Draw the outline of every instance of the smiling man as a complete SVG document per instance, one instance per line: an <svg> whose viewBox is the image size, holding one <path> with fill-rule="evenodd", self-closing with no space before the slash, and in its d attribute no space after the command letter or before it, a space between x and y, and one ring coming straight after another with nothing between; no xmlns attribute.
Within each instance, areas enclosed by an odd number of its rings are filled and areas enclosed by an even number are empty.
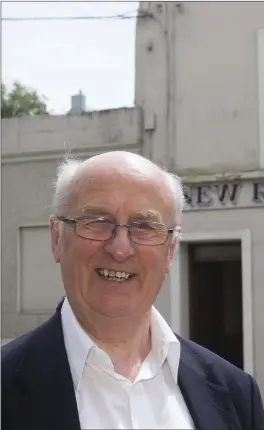
<svg viewBox="0 0 264 430"><path fill-rule="evenodd" d="M175 335L153 305L170 267L179 232L184 198L180 180L141 156L125 152L110 152L82 161L67 160L59 167L53 201L53 214L50 218L51 247L54 259L60 266L66 296L54 315L46 324L6 345L2 351L2 429L7 430L25 429L29 430L44 429L78 430L83 429L245 429L264 429L264 415L258 388L253 378L204 348Z"/></svg>

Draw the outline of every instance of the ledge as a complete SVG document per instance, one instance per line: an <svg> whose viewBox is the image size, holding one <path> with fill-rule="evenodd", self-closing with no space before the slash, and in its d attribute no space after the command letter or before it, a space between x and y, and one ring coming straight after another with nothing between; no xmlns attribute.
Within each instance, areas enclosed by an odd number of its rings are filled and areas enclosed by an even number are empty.
<svg viewBox="0 0 264 430"><path fill-rule="evenodd" d="M2 124L2 162L9 162L28 159L49 159L56 158L67 151L71 153L92 154L99 151L111 148L126 149L140 145L143 127L143 117L142 110L136 106L132 108L123 108L106 111L97 111L88 113L82 116L52 116L30 117L3 119Z"/></svg>

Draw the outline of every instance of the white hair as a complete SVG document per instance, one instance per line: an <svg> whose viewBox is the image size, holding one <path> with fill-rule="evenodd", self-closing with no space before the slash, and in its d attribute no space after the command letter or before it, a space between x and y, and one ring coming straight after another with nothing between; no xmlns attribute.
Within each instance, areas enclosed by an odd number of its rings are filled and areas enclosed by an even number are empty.
<svg viewBox="0 0 264 430"><path fill-rule="evenodd" d="M79 160L76 160L72 158L65 158L63 162L58 165L57 170L57 176L54 182L54 186L55 190L53 195L52 204L52 208L53 212L56 216L65 215L64 212L68 207L68 202L71 194L72 186L75 181L80 169L84 162Z"/></svg>
<svg viewBox="0 0 264 430"><path fill-rule="evenodd" d="M71 194L72 187L82 170L88 160L77 160L71 157L69 158L65 157L62 163L60 163L57 169L57 176L54 182L54 186L55 190L53 195L52 206L53 214L57 216L66 215ZM147 160L159 169L162 173L171 193L173 202L173 221L179 226L181 220L184 203L184 194L182 184L180 178L177 176L167 171L149 160ZM140 157L142 156L138 155L136 156Z"/></svg>

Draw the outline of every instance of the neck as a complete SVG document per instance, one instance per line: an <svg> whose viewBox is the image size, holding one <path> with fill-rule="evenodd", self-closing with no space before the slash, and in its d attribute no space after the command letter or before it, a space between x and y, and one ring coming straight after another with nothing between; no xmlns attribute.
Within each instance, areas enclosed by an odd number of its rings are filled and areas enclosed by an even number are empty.
<svg viewBox="0 0 264 430"><path fill-rule="evenodd" d="M142 315L136 315L132 317L111 318L97 313L91 310L84 315L77 319L84 330L97 345L108 354L114 366L115 371L133 380L140 366L151 350L151 310Z"/></svg>

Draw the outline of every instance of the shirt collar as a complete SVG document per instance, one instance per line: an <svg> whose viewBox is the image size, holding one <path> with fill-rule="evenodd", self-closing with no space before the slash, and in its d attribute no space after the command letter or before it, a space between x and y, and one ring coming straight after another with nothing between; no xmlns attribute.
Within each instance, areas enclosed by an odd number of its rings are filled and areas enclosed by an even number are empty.
<svg viewBox="0 0 264 430"><path fill-rule="evenodd" d="M165 320L153 305L152 310L152 319L151 323L152 327L152 349L155 354L158 350L162 350L167 360L174 379L176 384L178 380L178 371L180 359L180 354L181 346L179 341Z"/></svg>
<svg viewBox="0 0 264 430"><path fill-rule="evenodd" d="M96 348L96 345L80 325L76 318L66 297L61 308L62 326L66 350L74 384L75 389L78 390L87 358L92 348ZM152 330L152 350L155 357L161 350L166 356L174 379L177 384L178 371L180 356L180 343L164 319L154 306L152 309L152 318L151 322Z"/></svg>
<svg viewBox="0 0 264 430"><path fill-rule="evenodd" d="M75 389L77 390L79 386L87 357L91 349L96 346L92 340L83 329L77 320L66 296L61 309L62 324L65 346L71 371L74 385Z"/></svg>

